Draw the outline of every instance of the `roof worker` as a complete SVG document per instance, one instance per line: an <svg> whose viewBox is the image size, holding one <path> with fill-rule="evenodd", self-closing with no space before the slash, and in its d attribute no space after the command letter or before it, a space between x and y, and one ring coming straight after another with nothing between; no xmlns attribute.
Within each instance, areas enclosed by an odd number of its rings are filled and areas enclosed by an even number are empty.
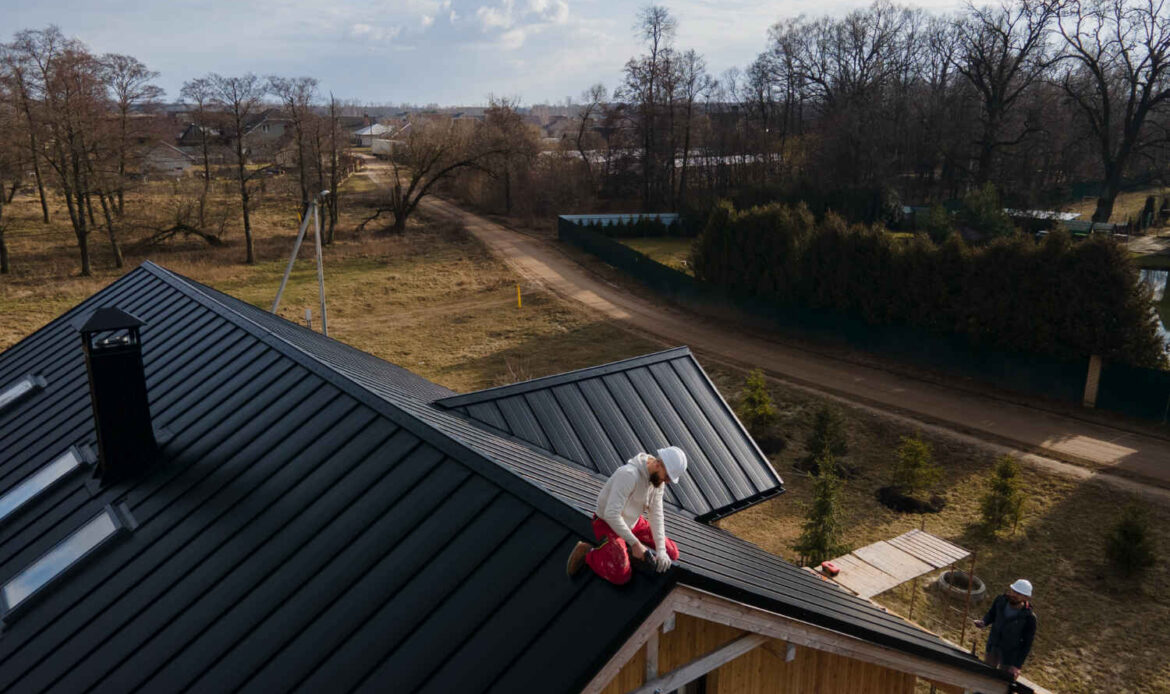
<svg viewBox="0 0 1170 694"><path fill-rule="evenodd" d="M678 549L674 542L666 537L664 528L663 499L666 484L678 482L687 469L686 454L679 447L658 448L657 455L639 453L614 472L599 494L592 523L594 532L601 544L596 548L585 542L578 542L568 559L567 572L571 578L586 564L599 576L617 585L628 583L632 574L630 558L649 563L660 573L666 571L679 556Z"/></svg>
<svg viewBox="0 0 1170 694"><path fill-rule="evenodd" d="M1022 667L1031 650L1037 626L1037 619L1031 606L1032 584L1027 579L1018 579L1003 594L996 597L986 615L981 619L975 621L975 626L981 629L991 625L986 648L985 663L1007 672L1014 679L1018 678Z"/></svg>

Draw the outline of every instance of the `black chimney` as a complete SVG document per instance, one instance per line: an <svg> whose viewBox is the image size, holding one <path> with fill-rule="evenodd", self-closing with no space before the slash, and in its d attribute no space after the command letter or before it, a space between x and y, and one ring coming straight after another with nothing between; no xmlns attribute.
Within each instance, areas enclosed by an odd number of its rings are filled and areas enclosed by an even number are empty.
<svg viewBox="0 0 1170 694"><path fill-rule="evenodd" d="M144 325L142 321L118 308L104 307L96 310L80 329L85 355L99 448L99 459L96 473L104 484L114 483L136 474L155 461L159 452L153 429L147 394L139 328Z"/></svg>

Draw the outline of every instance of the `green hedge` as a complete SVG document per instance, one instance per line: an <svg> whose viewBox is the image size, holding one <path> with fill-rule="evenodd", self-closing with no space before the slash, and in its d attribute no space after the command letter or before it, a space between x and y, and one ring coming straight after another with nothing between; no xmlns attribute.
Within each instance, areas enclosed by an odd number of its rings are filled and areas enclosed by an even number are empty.
<svg viewBox="0 0 1170 694"><path fill-rule="evenodd" d="M656 219L643 217L633 221L620 220L613 223L594 222L578 226L606 237L615 238L672 237L685 236L684 229L680 222L676 220L668 224Z"/></svg>
<svg viewBox="0 0 1170 694"><path fill-rule="evenodd" d="M715 206L695 244L692 261L696 277L742 296L756 297L782 306L825 309L859 317L871 324L899 324L964 335L980 345L1071 359L1098 353L1107 360L1143 367L1165 367L1165 357L1149 293L1139 281L1137 269L1122 246L1106 238L1091 238L1073 245L1065 233L1050 234L1042 244L1017 236L970 249L956 234L937 245L922 235L907 243L894 243L885 229L847 224L833 214L818 223L806 206L767 205L739 211L727 202Z"/></svg>

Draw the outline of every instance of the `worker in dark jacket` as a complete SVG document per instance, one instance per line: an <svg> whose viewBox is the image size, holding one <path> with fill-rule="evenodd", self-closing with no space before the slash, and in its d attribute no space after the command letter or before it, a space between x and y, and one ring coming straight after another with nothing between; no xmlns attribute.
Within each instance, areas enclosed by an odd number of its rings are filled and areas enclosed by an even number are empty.
<svg viewBox="0 0 1170 694"><path fill-rule="evenodd" d="M996 597L986 615L981 619L975 621L975 627L982 628L991 626L986 648L985 662L1006 672L1016 679L1032 647L1038 621L1031 606L1032 586L1028 580L1018 579L1001 595Z"/></svg>

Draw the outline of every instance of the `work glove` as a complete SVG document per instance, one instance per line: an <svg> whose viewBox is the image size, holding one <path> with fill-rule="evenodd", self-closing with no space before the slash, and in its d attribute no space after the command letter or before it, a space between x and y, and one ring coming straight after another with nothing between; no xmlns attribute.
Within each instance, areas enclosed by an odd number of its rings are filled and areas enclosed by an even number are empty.
<svg viewBox="0 0 1170 694"><path fill-rule="evenodd" d="M672 563L671 559L665 551L656 551L654 557L655 570L659 573L665 572L668 568L669 569Z"/></svg>

